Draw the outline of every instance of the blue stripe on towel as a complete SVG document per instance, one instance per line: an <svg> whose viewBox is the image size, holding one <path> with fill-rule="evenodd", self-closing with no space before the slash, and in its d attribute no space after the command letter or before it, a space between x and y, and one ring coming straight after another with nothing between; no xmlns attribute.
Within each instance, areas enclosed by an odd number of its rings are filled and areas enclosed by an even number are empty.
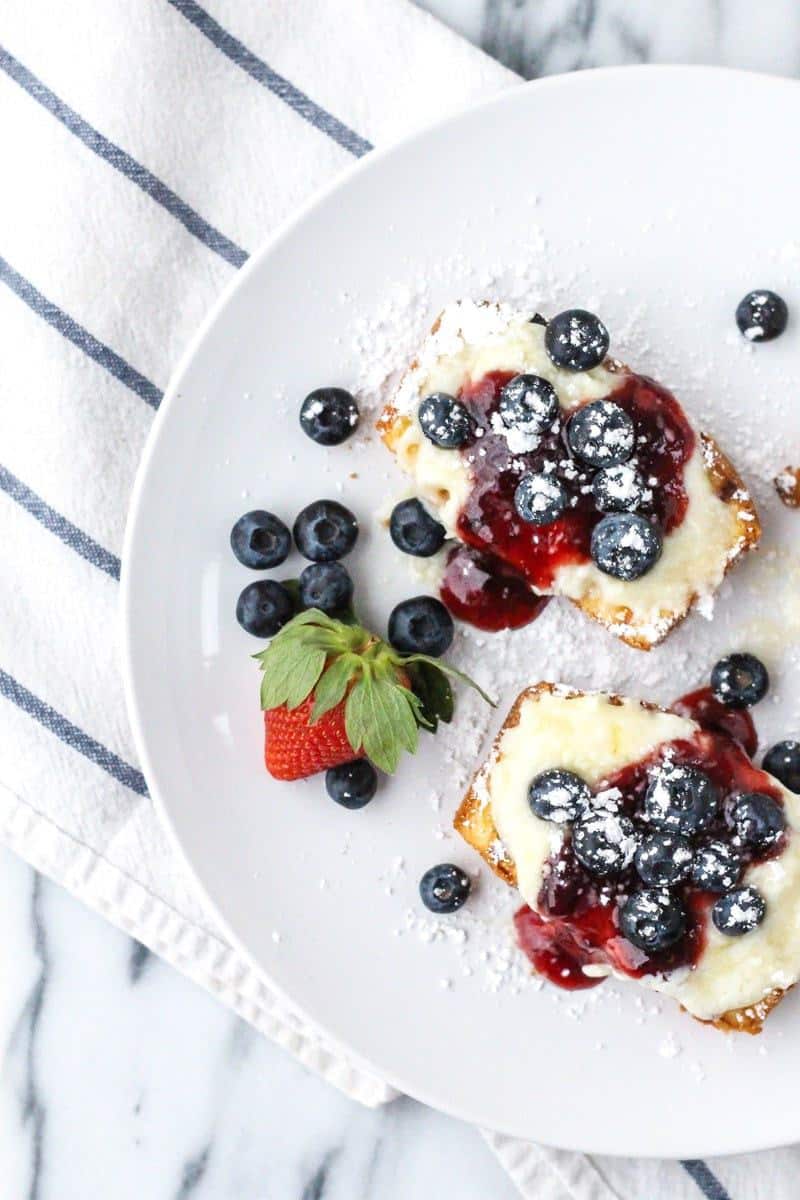
<svg viewBox="0 0 800 1200"><path fill-rule="evenodd" d="M120 560L61 514L52 508L30 488L0 464L0 488L46 528L90 563L118 581L120 577Z"/></svg>
<svg viewBox="0 0 800 1200"><path fill-rule="evenodd" d="M0 280L19 296L29 307L75 345L138 395L153 408L158 409L163 393L151 382L109 347L97 339L71 317L37 290L32 283L12 268L8 262L0 256Z"/></svg>
<svg viewBox="0 0 800 1200"><path fill-rule="evenodd" d="M700 1190L708 1200L731 1200L729 1193L703 1160L682 1160L681 1164L691 1177Z"/></svg>
<svg viewBox="0 0 800 1200"><path fill-rule="evenodd" d="M142 796L148 796L148 791L143 774L93 738L26 688L13 677L0 668L0 695L5 697L51 732L63 742L103 769L120 783Z"/></svg>
<svg viewBox="0 0 800 1200"><path fill-rule="evenodd" d="M194 0L167 0L224 54L259 83L266 87L304 119L323 132L356 157L362 156L372 149L372 144L316 103L288 80L279 74L225 29Z"/></svg>
<svg viewBox="0 0 800 1200"><path fill-rule="evenodd" d="M89 148L134 183L175 218L192 234L231 265L238 268L247 260L247 253L207 221L145 167L93 127L56 95L9 52L0 45L0 67L21 87L64 125Z"/></svg>

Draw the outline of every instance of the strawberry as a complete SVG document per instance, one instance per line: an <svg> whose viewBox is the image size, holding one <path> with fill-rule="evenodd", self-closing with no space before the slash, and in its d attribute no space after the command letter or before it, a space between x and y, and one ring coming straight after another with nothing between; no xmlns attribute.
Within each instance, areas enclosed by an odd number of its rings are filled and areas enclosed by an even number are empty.
<svg viewBox="0 0 800 1200"><path fill-rule="evenodd" d="M314 608L298 614L275 636L267 650L255 656L262 668L261 705L265 713L265 766L277 780L299 779L362 756L389 774L395 770L403 751L416 752L419 727L435 732L439 720L451 720L453 701L447 675L456 676L477 687L470 679L433 658L417 654L402 654L361 626L333 618Z"/></svg>
<svg viewBox="0 0 800 1200"><path fill-rule="evenodd" d="M310 721L315 698L310 695L302 704L292 710L283 705L264 712L265 734L265 765L271 776L281 780L293 780L305 777L362 756L354 751L347 738L343 703L328 712L312 725Z"/></svg>

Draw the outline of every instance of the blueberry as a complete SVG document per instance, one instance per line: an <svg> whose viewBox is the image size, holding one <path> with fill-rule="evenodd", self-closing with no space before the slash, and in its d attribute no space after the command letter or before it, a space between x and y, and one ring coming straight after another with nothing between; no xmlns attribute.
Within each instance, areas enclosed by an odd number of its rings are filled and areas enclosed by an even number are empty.
<svg viewBox="0 0 800 1200"><path fill-rule="evenodd" d="M446 532L443 526L429 513L418 499L408 499L397 504L391 514L389 529L391 538L396 546L405 553L419 557L430 557L440 549L445 539Z"/></svg>
<svg viewBox="0 0 800 1200"><path fill-rule="evenodd" d="M231 530L230 543L234 554L242 565L258 570L264 570L280 565L287 557L291 548L291 535L285 524L272 513L262 510L254 510L241 516Z"/></svg>
<svg viewBox="0 0 800 1200"><path fill-rule="evenodd" d="M404 653L419 653L436 657L445 653L453 640L454 630L453 619L445 606L435 597L422 595L400 602L391 612L388 625L389 641L394 648Z"/></svg>
<svg viewBox="0 0 800 1200"><path fill-rule="evenodd" d="M358 524L353 514L341 504L333 500L316 500L302 510L295 521L293 532L297 548L303 556L315 562L330 562L345 556L353 549L358 535Z"/></svg>
<svg viewBox="0 0 800 1200"><path fill-rule="evenodd" d="M607 329L596 315L581 309L571 309L558 314L547 325L545 336L545 346L550 359L556 366L575 371L586 371L598 365L605 357L609 347L609 335Z"/></svg>
<svg viewBox="0 0 800 1200"><path fill-rule="evenodd" d="M800 742L793 740L786 740L775 744L765 755L762 764L763 769L777 779L789 790L796 794L800 794Z"/></svg>
<svg viewBox="0 0 800 1200"><path fill-rule="evenodd" d="M560 407L557 395L552 385L541 377L531 374L519 374L510 380L501 390L498 410L504 426L510 430L515 430L528 435L539 435L552 428L559 415Z"/></svg>
<svg viewBox="0 0 800 1200"><path fill-rule="evenodd" d="M636 947L647 954L655 954L667 950L682 938L686 930L686 912L680 900L666 891L658 888L649 888L632 893L621 908L619 918L621 931L624 937Z"/></svg>
<svg viewBox="0 0 800 1200"><path fill-rule="evenodd" d="M594 467L605 468L626 462L632 455L635 444L635 433L632 420L623 408L609 400L601 399L584 405L574 411L567 426L567 440L572 453L582 461Z"/></svg>
<svg viewBox="0 0 800 1200"><path fill-rule="evenodd" d="M569 770L551 769L538 774L532 781L528 790L528 802L534 814L544 820L560 824L564 824L574 821L588 805L591 797L589 786L578 776Z"/></svg>
<svg viewBox="0 0 800 1200"><path fill-rule="evenodd" d="M572 847L576 858L592 876L603 878L619 874L632 862L636 848L635 828L628 817L610 811L588 813L577 820L572 829Z"/></svg>
<svg viewBox="0 0 800 1200"><path fill-rule="evenodd" d="M706 842L697 849L692 869L692 878L695 885L704 890L717 893L727 892L735 886L741 875L742 861L735 849L728 843L717 839L713 839Z"/></svg>
<svg viewBox="0 0 800 1200"><path fill-rule="evenodd" d="M337 803L348 809L354 810L362 808L372 800L376 793L378 780L376 770L367 759L357 759L350 762L328 769L325 778L325 785L329 796Z"/></svg>
<svg viewBox="0 0 800 1200"><path fill-rule="evenodd" d="M530 318L530 323L546 327L548 323L547 319L541 314L537 312Z"/></svg>
<svg viewBox="0 0 800 1200"><path fill-rule="evenodd" d="M471 423L466 408L454 397L446 393L436 392L423 399L419 406L418 415L419 422L425 436L436 445L445 449L456 449L465 444L471 433Z"/></svg>
<svg viewBox="0 0 800 1200"><path fill-rule="evenodd" d="M602 512L615 512L636 511L653 495L642 477L634 467L627 462L603 469L597 472L592 482L592 491L596 508Z"/></svg>
<svg viewBox="0 0 800 1200"><path fill-rule="evenodd" d="M718 791L710 778L698 768L664 762L651 776L644 799L645 815L654 827L688 836L697 833L711 822L716 812L719 798Z"/></svg>
<svg viewBox="0 0 800 1200"><path fill-rule="evenodd" d="M711 674L711 689L716 699L726 706L732 708L749 708L763 698L769 687L769 676L766 668L760 660L748 653L733 653L718 661L713 668Z"/></svg>
<svg viewBox="0 0 800 1200"><path fill-rule="evenodd" d="M785 301L773 291L766 289L757 289L747 294L739 303L736 310L736 322L741 333L750 341L759 342L772 340L782 334L786 327L788 318L788 310Z"/></svg>
<svg viewBox="0 0 800 1200"><path fill-rule="evenodd" d="M765 793L750 792L739 795L733 799L730 809L730 819L738 836L745 845L761 849L767 849L777 844L786 829L786 821L783 807L777 800Z"/></svg>
<svg viewBox="0 0 800 1200"><path fill-rule="evenodd" d="M343 389L334 387L327 387L314 390L304 400L300 410L300 423L303 430L313 441L325 446L338 445L347 439L356 429L359 419L359 411L355 400L351 393Z"/></svg>
<svg viewBox="0 0 800 1200"><path fill-rule="evenodd" d="M305 608L316 608L329 615L337 613L349 605L353 594L353 582L346 568L336 561L331 563L312 563L301 572L299 579L299 592L301 604Z"/></svg>
<svg viewBox="0 0 800 1200"><path fill-rule="evenodd" d="M289 592L280 584L271 580L260 580L245 586L238 599L236 609L237 620L245 631L257 637L264 638L271 638L294 616L294 606Z"/></svg>
<svg viewBox="0 0 800 1200"><path fill-rule="evenodd" d="M568 505L568 495L562 484L551 474L529 472L522 476L515 492L514 503L518 515L526 522L538 526L550 524L560 516Z"/></svg>
<svg viewBox="0 0 800 1200"><path fill-rule="evenodd" d="M711 915L714 924L719 931L728 936L741 936L750 932L760 925L766 914L766 903L762 895L753 886L745 886L735 889L720 897L713 906Z"/></svg>
<svg viewBox="0 0 800 1200"><path fill-rule="evenodd" d="M660 832L655 832L646 836L637 849L634 860L635 867L639 876L645 884L657 887L671 887L687 879L692 870L693 852L689 841L680 835Z"/></svg>
<svg viewBox="0 0 800 1200"><path fill-rule="evenodd" d="M659 559L663 548L663 539L657 527L641 516L631 513L612 513L602 518L593 529L590 542L590 556L600 571L617 579L627 582L634 581L649 572Z"/></svg>
<svg viewBox="0 0 800 1200"><path fill-rule="evenodd" d="M430 868L421 878L419 888L421 899L427 908L436 914L446 914L454 912L464 904L470 892L470 880L466 873L454 864L444 863Z"/></svg>

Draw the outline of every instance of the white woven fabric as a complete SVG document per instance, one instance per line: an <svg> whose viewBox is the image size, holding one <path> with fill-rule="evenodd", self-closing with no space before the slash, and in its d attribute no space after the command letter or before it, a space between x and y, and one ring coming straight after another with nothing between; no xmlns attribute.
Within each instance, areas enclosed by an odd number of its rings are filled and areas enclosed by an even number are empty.
<svg viewBox="0 0 800 1200"><path fill-rule="evenodd" d="M361 154L470 101L515 84L515 77L402 0L210 0L202 8L193 0L6 0L0 8L0 150L4 167L0 199L0 519L3 533L0 608L0 836L19 854L206 988L349 1095L372 1106L391 1098L391 1090L302 1023L228 944L200 901L154 813L135 756L125 712L118 660L118 572L129 493L153 414L177 357L225 283L276 224ZM607 1164L486 1135L523 1194L541 1200L609 1200L614 1194L674 1198L696 1194L694 1179L677 1165ZM781 1160L788 1172L796 1161L788 1151Z"/></svg>
<svg viewBox="0 0 800 1200"><path fill-rule="evenodd" d="M136 760L126 717L118 659L118 571L130 490L156 406L179 354L224 285L272 228L376 141L386 142L469 100L506 86L514 78L404 0L349 0L345 31L336 0L222 0L202 8L190 0L78 0L65 7L47 0L7 0L0 12L0 130L5 177L0 192L0 284L0 517L4 534L0 610L0 828L5 841L36 866L201 983L319 1072L367 1104L381 1103L392 1091L306 1030L230 947L201 904L152 808Z"/></svg>

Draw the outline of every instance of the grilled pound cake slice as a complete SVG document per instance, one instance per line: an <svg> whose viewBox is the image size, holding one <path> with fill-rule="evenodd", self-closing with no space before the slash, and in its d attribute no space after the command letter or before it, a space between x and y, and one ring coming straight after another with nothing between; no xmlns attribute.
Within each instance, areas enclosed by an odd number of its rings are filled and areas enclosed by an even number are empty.
<svg viewBox="0 0 800 1200"><path fill-rule="evenodd" d="M518 941L540 973L564 988L590 986L608 975L631 978L678 1001L693 1017L722 1029L758 1033L767 1015L800 977L800 798L753 764L738 743L683 716L634 699L540 683L521 692L457 812L454 827L508 885L517 887L525 904L515 918ZM754 792L766 798L774 819L770 837L742 836L731 815L735 797Z"/></svg>
<svg viewBox="0 0 800 1200"><path fill-rule="evenodd" d="M708 603L733 563L760 540L760 526L755 507L737 472L710 436L695 431L675 397L659 384L608 358L590 370L567 370L553 364L546 348L546 322L504 304L460 301L445 308L377 424L384 441L413 482L413 488L453 537L515 569L539 594L563 595L630 645L646 650L655 645L700 601ZM457 446L459 429L422 430L419 405L430 396L457 399L469 432ZM528 500L528 520L520 515L518 487L527 476ZM588 405L601 424L584 421L582 432L573 418ZM606 538L596 529L602 520Z"/></svg>

